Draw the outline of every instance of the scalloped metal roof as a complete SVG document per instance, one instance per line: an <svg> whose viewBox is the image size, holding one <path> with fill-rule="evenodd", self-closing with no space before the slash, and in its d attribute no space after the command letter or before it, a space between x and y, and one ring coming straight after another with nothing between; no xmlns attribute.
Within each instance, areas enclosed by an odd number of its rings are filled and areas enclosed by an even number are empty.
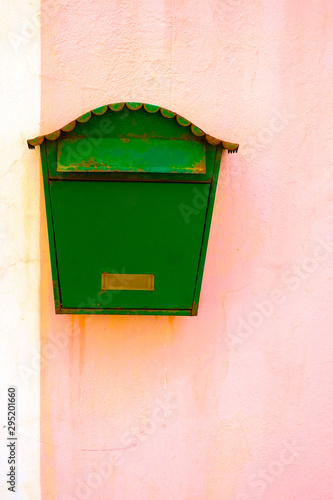
<svg viewBox="0 0 333 500"><path fill-rule="evenodd" d="M94 109L86 113L75 120L69 123L60 129L44 136L40 136L33 139L28 139L28 147L33 148L41 144L45 138L49 140L56 140L60 135L61 131L70 132L76 127L77 122L81 123L85 123L91 118L92 114L98 115L102 115L106 112L108 108L115 112L117 112L123 109L125 105L130 110L135 111L139 109L143 106L148 113L155 113L159 111L166 119L176 118L177 122L184 127L190 126L193 134L197 136L205 136L205 138L209 144L216 145L222 143L223 148L228 150L228 153L234 153L238 151L239 145L235 143L232 143L221 140L207 134L189 121L176 113L155 105L142 103L128 102L123 102L121 103L116 103L103 106Z"/></svg>

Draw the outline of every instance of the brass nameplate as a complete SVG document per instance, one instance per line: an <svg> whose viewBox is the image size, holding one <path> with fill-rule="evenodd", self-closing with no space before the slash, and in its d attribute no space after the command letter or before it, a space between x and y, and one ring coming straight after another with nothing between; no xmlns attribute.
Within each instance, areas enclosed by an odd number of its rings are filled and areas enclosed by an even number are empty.
<svg viewBox="0 0 333 500"><path fill-rule="evenodd" d="M141 290L154 291L154 275L150 274L116 274L102 273L101 278L101 291L114 290Z"/></svg>

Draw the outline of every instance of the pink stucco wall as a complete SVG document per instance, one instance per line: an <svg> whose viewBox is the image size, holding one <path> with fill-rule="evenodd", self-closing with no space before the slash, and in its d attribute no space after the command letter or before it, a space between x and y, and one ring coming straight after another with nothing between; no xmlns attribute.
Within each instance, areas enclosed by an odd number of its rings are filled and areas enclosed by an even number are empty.
<svg viewBox="0 0 333 500"><path fill-rule="evenodd" d="M209 133L241 144L239 155L224 155L208 250L198 318L54 316L44 206L41 198L41 299L42 329L41 402L41 457L42 499L47 500L235 500L264 499L331 500L333 495L332 460L333 403L331 393L333 371L332 300L333 272L332 116L333 8L330 0L281 0L273 3L269 0L161 1L62 0L55 5L42 0L42 75L41 134L55 130L88 110L110 102L129 101L151 102L176 111Z"/></svg>

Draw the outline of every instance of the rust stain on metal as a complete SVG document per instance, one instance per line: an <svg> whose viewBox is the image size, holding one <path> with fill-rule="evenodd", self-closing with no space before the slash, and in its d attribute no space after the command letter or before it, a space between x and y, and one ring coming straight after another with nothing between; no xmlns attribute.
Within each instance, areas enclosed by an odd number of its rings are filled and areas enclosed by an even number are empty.
<svg viewBox="0 0 333 500"><path fill-rule="evenodd" d="M59 281L57 280L53 280L53 284L54 298L56 312L59 312L61 308L60 292Z"/></svg>

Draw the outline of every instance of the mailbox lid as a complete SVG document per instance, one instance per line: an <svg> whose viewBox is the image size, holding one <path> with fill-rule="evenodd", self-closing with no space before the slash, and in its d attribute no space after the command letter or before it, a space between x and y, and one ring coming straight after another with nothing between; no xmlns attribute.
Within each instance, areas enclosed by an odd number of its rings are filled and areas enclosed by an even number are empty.
<svg viewBox="0 0 333 500"><path fill-rule="evenodd" d="M62 308L89 308L100 309L111 308L134 309L188 309L192 307L205 221L208 197L207 185L187 183L85 182L79 181L65 182L53 181L50 187ZM101 291L102 273L154 275L154 290L131 290Z"/></svg>
<svg viewBox="0 0 333 500"><path fill-rule="evenodd" d="M210 180L213 174L216 146L208 143L204 136L197 136L192 133L191 128L182 126L174 118L168 119L158 113L151 114L142 109L132 111L125 108L116 113L109 110L102 116L92 115L87 123L77 123L75 129L70 132L62 131L56 140L45 140L45 145L49 174L50 178L75 179L81 178L94 179L98 178L109 179L165 180L173 178L178 181L194 179L200 182L205 182Z"/></svg>

